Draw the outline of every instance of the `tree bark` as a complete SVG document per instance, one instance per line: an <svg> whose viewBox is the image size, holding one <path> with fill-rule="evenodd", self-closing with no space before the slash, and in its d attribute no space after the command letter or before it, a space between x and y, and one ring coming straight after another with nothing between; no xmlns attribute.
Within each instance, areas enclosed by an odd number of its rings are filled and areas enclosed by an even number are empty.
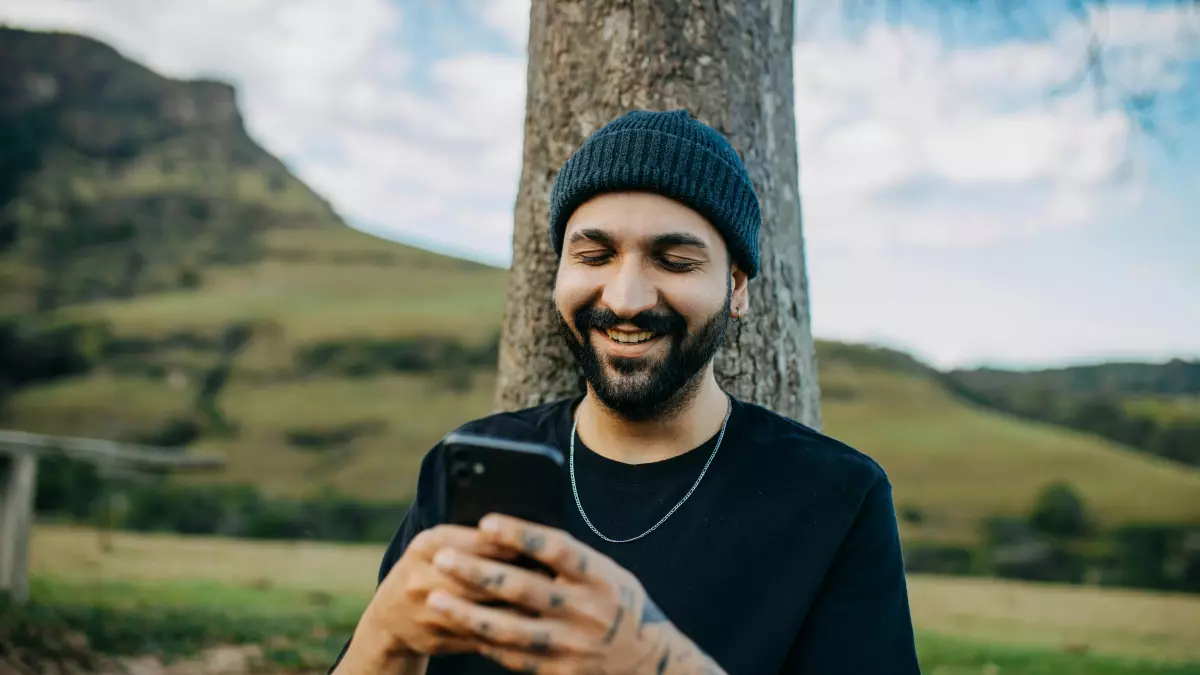
<svg viewBox="0 0 1200 675"><path fill-rule="evenodd" d="M750 313L732 327L714 365L719 382L735 396L764 406L820 430L821 421L801 222L792 70L793 0L626 0L532 0L523 165L515 210L514 251L508 283L495 402L497 410L511 410L555 400L581 391L581 377L556 331L552 295L557 260L548 240L548 198L557 170L592 131L632 108L663 110L683 108L728 136L745 161L760 200L763 214L760 275L750 283Z"/></svg>

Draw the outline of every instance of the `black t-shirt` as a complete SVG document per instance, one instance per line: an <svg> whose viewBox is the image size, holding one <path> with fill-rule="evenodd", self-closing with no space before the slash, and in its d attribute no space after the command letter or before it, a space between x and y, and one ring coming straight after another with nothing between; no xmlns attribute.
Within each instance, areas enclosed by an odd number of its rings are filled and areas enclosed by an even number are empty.
<svg viewBox="0 0 1200 675"><path fill-rule="evenodd" d="M723 443L693 495L653 533L634 542L614 544L595 536L580 516L568 480L562 490L568 531L579 540L605 554L633 573L669 620L732 675L771 674L919 674L891 486L882 468L867 455L763 407L735 399ZM576 438L575 469L580 502L594 526L611 539L624 539L641 534L657 522L690 490L712 453L717 436L683 455L647 464L626 464L597 455ZM459 430L557 445L567 455L573 413L579 397L517 411L495 414L466 424ZM381 582L417 532L443 521L437 497L442 468L436 446L422 462L415 500L386 551L378 574ZM427 675L504 673L497 665L473 654L431 658Z"/></svg>

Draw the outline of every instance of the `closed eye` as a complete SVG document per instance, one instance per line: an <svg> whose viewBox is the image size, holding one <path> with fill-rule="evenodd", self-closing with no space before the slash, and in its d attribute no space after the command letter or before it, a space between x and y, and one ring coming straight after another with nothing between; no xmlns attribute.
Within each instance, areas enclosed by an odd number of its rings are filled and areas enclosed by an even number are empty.
<svg viewBox="0 0 1200 675"><path fill-rule="evenodd" d="M607 252L579 252L572 255L579 262L586 265L599 265L611 258L611 253Z"/></svg>
<svg viewBox="0 0 1200 675"><path fill-rule="evenodd" d="M688 260L674 260L667 258L659 258L658 264L666 270L674 272L685 272L690 271L699 266L699 262Z"/></svg>

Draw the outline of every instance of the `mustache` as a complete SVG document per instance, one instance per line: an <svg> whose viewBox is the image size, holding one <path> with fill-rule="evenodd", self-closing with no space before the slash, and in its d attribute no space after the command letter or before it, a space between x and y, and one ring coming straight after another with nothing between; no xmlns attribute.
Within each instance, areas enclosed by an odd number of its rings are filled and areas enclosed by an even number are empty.
<svg viewBox="0 0 1200 675"><path fill-rule="evenodd" d="M671 310L646 310L628 318L619 317L610 309L592 305L582 308L574 314L575 328L585 336L591 328L603 331L624 323L632 324L642 331L652 332L656 334L667 334L682 335L686 333L687 325L684 317Z"/></svg>

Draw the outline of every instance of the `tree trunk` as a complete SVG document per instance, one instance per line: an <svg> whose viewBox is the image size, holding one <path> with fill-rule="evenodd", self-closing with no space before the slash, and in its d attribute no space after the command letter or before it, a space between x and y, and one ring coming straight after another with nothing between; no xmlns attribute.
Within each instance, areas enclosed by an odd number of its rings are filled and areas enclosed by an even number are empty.
<svg viewBox="0 0 1200 675"><path fill-rule="evenodd" d="M819 430L821 422L801 224L792 72L793 0L610 0L532 0L523 165L515 211L514 254L508 284L495 403L498 410L514 410L581 392L581 377L555 328L552 294L557 261L548 239L548 198L557 170L592 131L632 108L663 110L683 108L728 136L742 156L759 196L763 214L760 275L750 283L750 313L732 328L715 364L718 381L735 396L767 407Z"/></svg>

